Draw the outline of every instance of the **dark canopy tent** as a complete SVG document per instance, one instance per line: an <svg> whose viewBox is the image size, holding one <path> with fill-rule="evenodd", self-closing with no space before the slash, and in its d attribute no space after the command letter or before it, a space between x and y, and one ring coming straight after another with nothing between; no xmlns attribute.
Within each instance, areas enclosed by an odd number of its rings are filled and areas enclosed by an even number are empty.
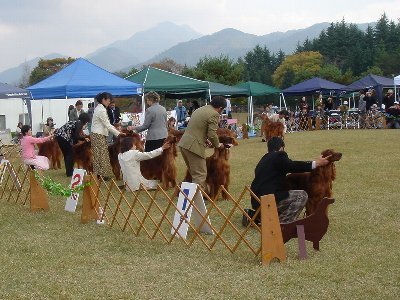
<svg viewBox="0 0 400 300"><path fill-rule="evenodd" d="M29 121L31 124L31 107L30 102L31 96L28 90L27 90L7 84L3 83L0 83L0 99L6 99L19 98L23 99L24 103L26 103L27 108L29 117Z"/></svg>
<svg viewBox="0 0 400 300"><path fill-rule="evenodd" d="M382 104L383 92L383 88L389 88L387 87L393 88L394 86L394 79L371 74L368 74L368 75L358 80L347 86L342 90L347 91L357 91L372 88L376 91L377 101L378 99L378 104Z"/></svg>
<svg viewBox="0 0 400 300"><path fill-rule="evenodd" d="M17 98L30 98L30 96L29 91L26 90L21 88L12 86L8 84L2 83L0 83L0 99Z"/></svg>
<svg viewBox="0 0 400 300"><path fill-rule="evenodd" d="M345 85L338 84L321 78L315 77L297 84L283 90L281 91L285 95L308 95L313 94L317 92L324 93L337 93L345 88Z"/></svg>
<svg viewBox="0 0 400 300"><path fill-rule="evenodd" d="M273 94L278 94L282 91L280 89L264 84L257 82L248 81L246 82L237 84L236 87L247 89L249 97L248 106L248 121L249 125L253 126L253 96L261 96Z"/></svg>
<svg viewBox="0 0 400 300"><path fill-rule="evenodd" d="M110 93L114 96L124 96L142 94L142 85L123 79L81 58L80 58L58 72L36 84L27 88L31 93L33 99L55 99L78 98L80 97L85 98L95 97L98 93L106 91Z"/></svg>
<svg viewBox="0 0 400 300"><path fill-rule="evenodd" d="M333 95L334 94L339 94L345 87L344 85L329 81L318 77L315 77L308 80L299 83L281 91L285 96L304 95L312 95L316 93L327 94ZM313 108L314 110L314 101L312 101Z"/></svg>

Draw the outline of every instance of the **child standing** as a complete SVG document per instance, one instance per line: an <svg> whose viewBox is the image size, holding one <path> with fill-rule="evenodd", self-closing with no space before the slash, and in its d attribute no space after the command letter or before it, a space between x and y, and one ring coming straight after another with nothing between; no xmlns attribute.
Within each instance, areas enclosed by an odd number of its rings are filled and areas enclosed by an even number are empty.
<svg viewBox="0 0 400 300"><path fill-rule="evenodd" d="M32 133L31 126L27 125L23 125L21 129L22 138L21 142L22 154L22 158L25 164L33 166L38 169L43 170L49 170L49 161L47 157L43 156L38 156L35 152L34 145L37 144L43 143L52 139L52 135L42 138L38 138L32 137Z"/></svg>
<svg viewBox="0 0 400 300"><path fill-rule="evenodd" d="M156 189L158 182L157 180L148 180L143 177L140 170L140 161L144 160L148 160L158 156L162 154L163 150L168 149L171 145L168 143L164 143L162 147L149 152L141 152L137 150L134 144L134 137L127 137L122 140L121 146L121 152L118 156L118 160L120 164L124 182L126 182L127 186L126 190L135 191L139 189L141 183L148 189Z"/></svg>

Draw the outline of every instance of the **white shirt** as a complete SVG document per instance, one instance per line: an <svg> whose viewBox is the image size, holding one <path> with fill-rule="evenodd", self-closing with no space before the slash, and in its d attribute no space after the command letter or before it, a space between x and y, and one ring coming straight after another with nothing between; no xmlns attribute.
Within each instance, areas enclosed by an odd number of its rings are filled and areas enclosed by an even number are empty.
<svg viewBox="0 0 400 300"><path fill-rule="evenodd" d="M148 189L154 189L157 187L158 181L145 179L142 175L140 169L140 161L144 160L148 160L157 156L161 155L163 151L161 147L149 152L141 152L137 150L130 150L126 152L118 154L118 160L120 164L124 182L126 182L127 186L127 191L135 191L139 189L141 183Z"/></svg>

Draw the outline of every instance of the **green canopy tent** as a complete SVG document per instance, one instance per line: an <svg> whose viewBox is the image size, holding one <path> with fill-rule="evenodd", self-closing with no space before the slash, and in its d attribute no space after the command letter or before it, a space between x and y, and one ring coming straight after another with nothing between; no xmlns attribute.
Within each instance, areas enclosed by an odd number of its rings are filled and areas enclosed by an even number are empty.
<svg viewBox="0 0 400 300"><path fill-rule="evenodd" d="M246 82L237 84L236 87L243 88L247 89L248 91L249 98L248 105L248 124L253 127L253 96L262 96L281 93L281 90L277 88L264 84L256 82L248 81ZM280 107L282 107L281 102L282 98L280 96ZM286 108L286 104L284 98L283 99L284 103L284 104Z"/></svg>
<svg viewBox="0 0 400 300"><path fill-rule="evenodd" d="M184 76L149 66L125 78L125 79L142 85L145 92L152 91L170 93L181 93L185 92L198 91L209 92L209 84L207 81L203 81ZM145 112L145 103L142 98L142 111Z"/></svg>
<svg viewBox="0 0 400 300"><path fill-rule="evenodd" d="M247 89L238 87L221 84L222 83L209 82L209 92L211 96L224 96L232 98L239 97L248 97L249 93ZM170 97L179 98L193 97L192 98L198 97L198 98L206 96L206 92L204 91L195 91L191 92L171 93L166 93L166 96Z"/></svg>

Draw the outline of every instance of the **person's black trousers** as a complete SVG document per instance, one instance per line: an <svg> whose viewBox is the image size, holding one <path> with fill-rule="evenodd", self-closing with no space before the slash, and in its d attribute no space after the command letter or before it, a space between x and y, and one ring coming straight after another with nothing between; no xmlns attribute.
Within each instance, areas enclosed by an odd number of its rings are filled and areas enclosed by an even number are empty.
<svg viewBox="0 0 400 300"><path fill-rule="evenodd" d="M145 152L149 152L159 148L162 147L163 143L164 143L165 139L160 139L156 140L146 140L145 145Z"/></svg>
<svg viewBox="0 0 400 300"><path fill-rule="evenodd" d="M70 178L73 174L73 168L74 164L73 153L72 145L66 140L60 136L56 136L56 139L61 150L63 154L64 158L65 167L66 171L66 176Z"/></svg>

